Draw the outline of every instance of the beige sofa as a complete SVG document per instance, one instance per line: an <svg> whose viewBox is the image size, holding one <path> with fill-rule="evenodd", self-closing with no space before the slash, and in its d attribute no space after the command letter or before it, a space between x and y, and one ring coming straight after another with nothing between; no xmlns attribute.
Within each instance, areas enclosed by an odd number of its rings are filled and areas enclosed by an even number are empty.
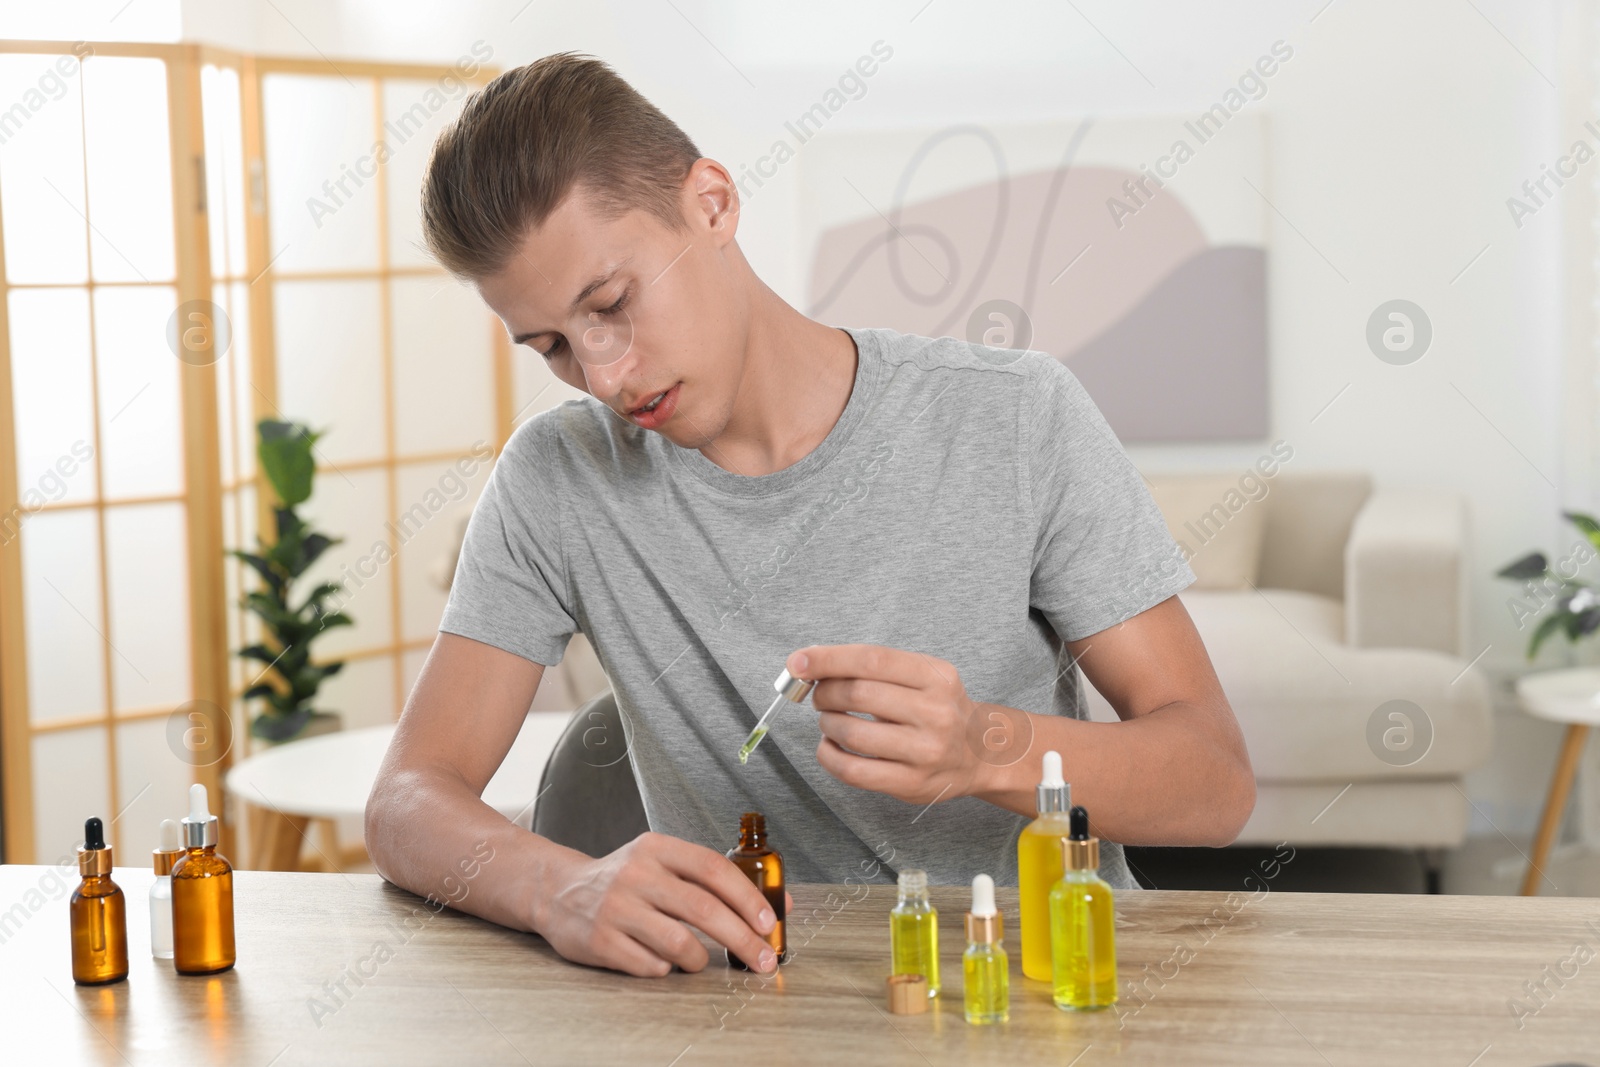
<svg viewBox="0 0 1600 1067"><path fill-rule="evenodd" d="M1258 804L1239 841L1243 844L1357 845L1430 848L1457 846L1465 835L1470 813L1461 778L1488 759L1491 729L1489 688L1466 646L1468 553L1466 512L1461 498L1438 492L1374 489L1365 473L1279 471L1257 481L1266 491L1234 512L1191 562L1201 580L1180 596L1203 638L1246 737L1258 783ZM1432 744L1416 762L1398 766L1378 758L1367 737L1374 710L1395 699L1420 706L1432 726ZM1149 486L1180 541L1188 537L1208 504L1225 506L1221 488L1238 480L1227 476L1148 476ZM575 636L562 663L548 672L535 707L571 708L606 690L608 683L585 637ZM1110 705L1085 683L1092 718L1115 721ZM1249 584L1229 589L1242 567Z"/></svg>
<svg viewBox="0 0 1600 1067"><path fill-rule="evenodd" d="M1491 700L1487 679L1470 661L1480 650L1467 649L1469 544L1466 508L1460 496L1434 491L1374 488L1365 473L1278 470L1273 477L1252 480L1266 492L1235 511L1210 509L1211 525L1196 526L1210 476L1152 475L1146 479L1175 536L1190 541L1198 581L1180 596L1202 637L1246 738L1258 784L1257 805L1238 843L1442 848L1461 844L1471 816L1462 776L1488 759L1491 741ZM1375 712L1392 700L1414 703L1431 726L1431 745L1421 746L1421 719L1414 713L1413 749L1382 759L1368 729ZM1115 721L1110 705L1086 684L1093 719ZM1237 563L1253 556L1256 574L1238 588ZM1208 555L1222 556L1226 573L1218 574ZM1378 735L1395 723L1381 712ZM1195 532L1217 534L1201 546Z"/></svg>

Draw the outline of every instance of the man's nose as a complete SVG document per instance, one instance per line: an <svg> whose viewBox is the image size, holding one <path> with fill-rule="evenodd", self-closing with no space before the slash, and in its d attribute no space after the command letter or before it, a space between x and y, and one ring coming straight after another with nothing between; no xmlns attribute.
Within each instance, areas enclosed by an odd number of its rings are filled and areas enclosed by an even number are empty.
<svg viewBox="0 0 1600 1067"><path fill-rule="evenodd" d="M624 378L630 377L634 364L632 323L625 317L619 321L603 321L595 314L581 332L574 347L592 396L607 402L620 390Z"/></svg>
<svg viewBox="0 0 1600 1067"><path fill-rule="evenodd" d="M635 361L630 350L616 358L586 353L580 361L589 392L598 399L607 402L617 399L625 379L629 378Z"/></svg>

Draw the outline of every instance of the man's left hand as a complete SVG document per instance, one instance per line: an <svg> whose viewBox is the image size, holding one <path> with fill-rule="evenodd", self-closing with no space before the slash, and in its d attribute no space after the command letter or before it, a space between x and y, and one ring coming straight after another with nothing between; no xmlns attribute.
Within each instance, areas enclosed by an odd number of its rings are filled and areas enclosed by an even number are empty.
<svg viewBox="0 0 1600 1067"><path fill-rule="evenodd" d="M970 699L955 667L947 661L921 653L868 644L809 646L792 653L785 663L792 676L817 681L809 699L818 712L822 736L817 749L818 764L845 784L890 795L909 803L926 805L972 794L983 765L969 740L984 706Z"/></svg>

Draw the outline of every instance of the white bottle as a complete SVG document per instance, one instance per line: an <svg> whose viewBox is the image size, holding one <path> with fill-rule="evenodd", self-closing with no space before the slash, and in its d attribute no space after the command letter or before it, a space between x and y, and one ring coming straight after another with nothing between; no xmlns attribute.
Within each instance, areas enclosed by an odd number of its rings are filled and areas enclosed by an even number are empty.
<svg viewBox="0 0 1600 1067"><path fill-rule="evenodd" d="M174 954L173 940L172 893L170 873L176 861L183 851L180 842L180 828L176 821L167 819L162 821L160 828L160 847L153 851L153 868L156 876L149 893L151 932L150 940L152 955L159 959L172 959Z"/></svg>

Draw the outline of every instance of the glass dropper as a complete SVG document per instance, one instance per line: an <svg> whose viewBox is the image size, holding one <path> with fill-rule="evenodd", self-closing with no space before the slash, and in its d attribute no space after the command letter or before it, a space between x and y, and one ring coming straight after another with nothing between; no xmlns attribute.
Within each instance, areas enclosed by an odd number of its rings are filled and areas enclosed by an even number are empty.
<svg viewBox="0 0 1600 1067"><path fill-rule="evenodd" d="M785 702L799 703L805 700L815 685L815 681L793 678L785 668L773 684L778 694L772 704L760 718L744 742L739 752L740 764L746 764L749 757L767 734L772 720Z"/></svg>

